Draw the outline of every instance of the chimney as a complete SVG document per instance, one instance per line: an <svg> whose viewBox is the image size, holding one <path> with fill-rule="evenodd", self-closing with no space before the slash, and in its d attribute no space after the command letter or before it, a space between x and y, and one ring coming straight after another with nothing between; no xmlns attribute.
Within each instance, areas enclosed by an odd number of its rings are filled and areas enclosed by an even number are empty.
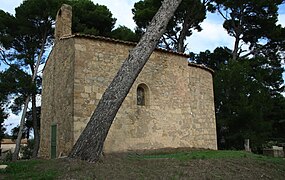
<svg viewBox="0 0 285 180"><path fill-rule="evenodd" d="M72 29L71 31L72 21L72 8L70 5L64 4L63 4L57 13L56 19L55 32L55 41L57 41L62 37L72 35Z"/></svg>

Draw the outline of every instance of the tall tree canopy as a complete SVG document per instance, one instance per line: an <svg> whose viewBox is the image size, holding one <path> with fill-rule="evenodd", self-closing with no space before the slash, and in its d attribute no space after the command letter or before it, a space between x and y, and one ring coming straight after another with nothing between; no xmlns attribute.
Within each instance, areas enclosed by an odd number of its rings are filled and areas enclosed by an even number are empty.
<svg viewBox="0 0 285 180"><path fill-rule="evenodd" d="M119 26L118 28L114 29L111 33L111 37L113 38L122 40L127 41L137 42L139 39L140 38L138 34L137 34L127 27L125 26Z"/></svg>
<svg viewBox="0 0 285 180"><path fill-rule="evenodd" d="M170 50L174 50L180 52L185 52L187 44L185 44L186 37L188 37L192 35L194 28L198 31L202 30L200 24L206 17L206 10L205 5L206 1L201 2L200 0L183 0L175 13L173 18L170 21L165 32L160 41L160 46ZM133 18L137 25L137 31L144 33L151 20L157 11L161 4L162 0L142 0L134 4L134 8L132 10L134 16Z"/></svg>
<svg viewBox="0 0 285 180"><path fill-rule="evenodd" d="M109 36L116 22L116 20L113 16L112 14L107 7L103 5L95 4L90 0L71 0L66 3L71 5L73 9L73 13L72 28L73 33L82 33L96 35Z"/></svg>
<svg viewBox="0 0 285 180"><path fill-rule="evenodd" d="M269 118L269 116L273 110L272 103L274 96L272 96L270 87L264 84L267 83L275 82L274 75L272 75L272 67L264 67L264 61L268 61L262 57L257 57L253 59L244 59L240 62L230 60L227 65L222 65L221 70L216 73L214 84L215 86L215 103L218 126L219 130L226 128L229 134L222 133L218 135L223 135L226 141L227 148L233 148L243 149L243 143L244 139L250 139L252 143L253 148L261 147L262 143L269 139L272 133L272 127L273 119Z"/></svg>
<svg viewBox="0 0 285 180"><path fill-rule="evenodd" d="M2 11L0 14L0 23L5 25L0 27L0 40L2 47L1 57L2 63L4 63L11 68L12 66L15 72L23 72L25 75L18 74L20 78L26 78L25 81L31 84L35 88L31 91L27 91L20 96L16 96L12 109L20 110L25 103L24 109L26 109L31 96L33 116L33 121L35 144L35 148L33 154L36 158L39 145L39 131L36 118L36 95L40 92L35 89L40 86L40 79L37 75L38 71L37 70L40 64L45 62L44 54L47 48L52 44L53 36L53 27L56 12L62 2L61 0L45 0L41 1L33 0L25 0L20 6L15 9L15 17ZM19 150L19 144L22 133L18 133L19 135L16 142L16 149L13 156L13 160L17 159ZM25 113L23 113L23 120L20 125L20 131L22 131L25 117ZM12 90L9 94L13 94Z"/></svg>
<svg viewBox="0 0 285 180"><path fill-rule="evenodd" d="M202 52L198 55L194 55L192 59L197 63L201 63L215 69L214 80L215 104L217 122L218 140L219 148L225 148L229 149L234 148L239 149L243 149L244 139L250 139L253 150L257 150L269 139L280 137L284 137L284 124L282 120L285 117L283 112L285 99L281 94L284 90L284 81L281 74L284 70L278 60L275 60L276 56L265 56L262 52L250 58L245 58L237 60L232 60L232 55L228 48L217 48L211 53L210 51Z"/></svg>
<svg viewBox="0 0 285 180"><path fill-rule="evenodd" d="M234 45L233 50L226 48L216 48L212 54L210 51L202 52L197 55L193 54L193 61L204 64L216 70L214 77L215 101L219 148L234 148L243 149L243 139L251 139L253 149L261 148L267 140L278 137L284 137L282 130L284 126L282 119L284 119L284 113L280 113L284 107L284 98L281 94L284 90L284 81L282 77L284 70L282 66L282 61L284 61L284 28L277 24L278 11L278 7L282 2L282 0L263 0L259 1L255 0L245 1L211 0L208 6L209 10L219 13L225 20L223 25L230 36L234 37ZM249 45L248 50L241 46L245 44Z"/></svg>
<svg viewBox="0 0 285 180"><path fill-rule="evenodd" d="M280 27L276 29L276 23L278 19L278 7L284 0L211 0L208 5L208 9L213 12L217 11L225 20L223 26L227 31L229 35L235 38L235 41L232 53L234 61L240 56L243 51L242 47L242 43L246 43L249 44L249 49L251 52L247 55L254 54L258 50L260 50L261 43L260 41L261 39L266 40L272 36L273 30L279 31Z"/></svg>
<svg viewBox="0 0 285 180"><path fill-rule="evenodd" d="M13 113L17 114L21 108L22 102L25 97L34 90L34 87L29 80L30 76L25 72L21 70L20 70L14 65L10 66L6 71L0 72L0 141L4 136L4 131L6 130L4 126L4 120L9 117L7 111L9 107ZM10 101L13 100L12 102Z"/></svg>

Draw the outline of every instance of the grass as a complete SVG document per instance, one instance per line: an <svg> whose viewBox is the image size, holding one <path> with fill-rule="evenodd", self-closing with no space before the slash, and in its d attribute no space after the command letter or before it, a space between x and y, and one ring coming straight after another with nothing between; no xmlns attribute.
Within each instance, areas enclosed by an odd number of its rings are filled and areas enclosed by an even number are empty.
<svg viewBox="0 0 285 180"><path fill-rule="evenodd" d="M180 160L198 159L202 159L229 158L239 158L248 156L250 154L239 151L214 151L208 150L202 151L204 150L201 150L197 151L184 152L172 153L158 153L146 155L142 155L141 158L149 159L156 158L168 158Z"/></svg>
<svg viewBox="0 0 285 180"><path fill-rule="evenodd" d="M67 179L107 179L119 177L115 179L130 179L130 177L136 178L147 179L161 177L172 177L175 179L191 177L194 179L196 174L199 178L203 172L206 179L221 179L242 174L241 171L247 173L239 177L259 177L260 172L267 171L270 177L274 177L281 180L285 175L285 160L281 158L268 157L240 151L223 151L201 150L173 150L171 151L165 151L147 152L139 154L127 154L112 156L106 156L100 163L91 164L81 161L70 161L66 159L50 160L32 160L3 163L8 165L7 170L0 170L0 179ZM199 173L189 175L190 173L199 172ZM205 175L205 169L208 169ZM232 172L234 174L228 174ZM281 173L281 178L279 178Z"/></svg>
<svg viewBox="0 0 285 180"><path fill-rule="evenodd" d="M4 163L2 163L8 165L8 168L5 170L0 170L0 177L1 175L5 177L5 175L9 176L12 179L54 179L60 173L55 169L53 169L51 165L54 163L54 160L25 160L21 161Z"/></svg>
<svg viewBox="0 0 285 180"><path fill-rule="evenodd" d="M225 150L221 151L205 150L194 150L196 151L176 152L172 153L162 152L158 152L151 154L143 155L139 155L138 158L152 159L153 158L168 158L180 160L200 159L211 159L230 158L245 158L245 157L262 160L275 162L279 162L279 161L283 162L284 161L280 158L269 157L255 154L246 152L244 151L233 151Z"/></svg>

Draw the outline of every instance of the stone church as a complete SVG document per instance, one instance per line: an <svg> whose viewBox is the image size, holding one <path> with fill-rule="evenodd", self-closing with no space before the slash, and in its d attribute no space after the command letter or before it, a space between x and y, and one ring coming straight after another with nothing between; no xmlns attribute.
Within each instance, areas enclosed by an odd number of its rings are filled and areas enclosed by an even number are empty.
<svg viewBox="0 0 285 180"><path fill-rule="evenodd" d="M155 49L127 96L117 114L106 139L104 146L104 153L166 148L192 147L196 148L217 149L217 144L212 75L213 71L205 67L187 62L189 57L185 54L167 51L163 49ZM83 130L102 95L123 62L128 56L129 51L137 44L103 37L76 34L72 34L71 27L72 10L70 6L63 5L57 15L55 34L55 44L49 56L43 72L43 80L41 126L41 141L39 155L44 158L54 158L67 155Z"/></svg>

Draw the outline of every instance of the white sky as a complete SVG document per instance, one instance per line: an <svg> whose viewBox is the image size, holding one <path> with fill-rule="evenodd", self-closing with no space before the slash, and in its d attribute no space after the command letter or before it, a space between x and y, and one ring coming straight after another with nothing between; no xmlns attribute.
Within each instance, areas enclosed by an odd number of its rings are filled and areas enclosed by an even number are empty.
<svg viewBox="0 0 285 180"><path fill-rule="evenodd" d="M232 50L233 44L233 40L222 27L223 19L216 14L212 14L208 13L206 18L202 24L203 31L199 32L194 32L194 34L189 38L187 40L188 45L187 50L192 52L199 53L200 51L204 51L208 49L212 51L219 46L226 46ZM116 26L123 25L128 27L133 30L135 28L135 24L132 18L133 16L131 10L133 7L134 3L140 0L91 0L95 3L102 5L106 5L113 15L117 20ZM0 0L0 9L13 14L15 13L14 9L20 5L24 0ZM282 5L279 10L279 19L278 23L285 27L285 5ZM8 120L6 124L13 124L15 127L19 122L20 118L19 116L11 115ZM11 129L11 127L8 128Z"/></svg>
<svg viewBox="0 0 285 180"><path fill-rule="evenodd" d="M221 17L215 14L208 13L206 19L202 24L203 31L199 32L195 32L191 37L187 39L188 45L187 50L192 52L199 53L200 51L204 51L208 49L212 51L218 46L226 46L231 49L233 46L233 38L229 36L222 26L223 20ZM117 20L116 26L121 25L125 25L131 29L135 29L135 24L132 18L133 16L131 10L133 7L134 3L140 0L91 0L95 3L102 5L106 5L113 15ZM23 0L0 0L0 9L7 11L14 14L14 8L19 6ZM279 23L285 26L285 4L279 10L280 15L279 16Z"/></svg>

